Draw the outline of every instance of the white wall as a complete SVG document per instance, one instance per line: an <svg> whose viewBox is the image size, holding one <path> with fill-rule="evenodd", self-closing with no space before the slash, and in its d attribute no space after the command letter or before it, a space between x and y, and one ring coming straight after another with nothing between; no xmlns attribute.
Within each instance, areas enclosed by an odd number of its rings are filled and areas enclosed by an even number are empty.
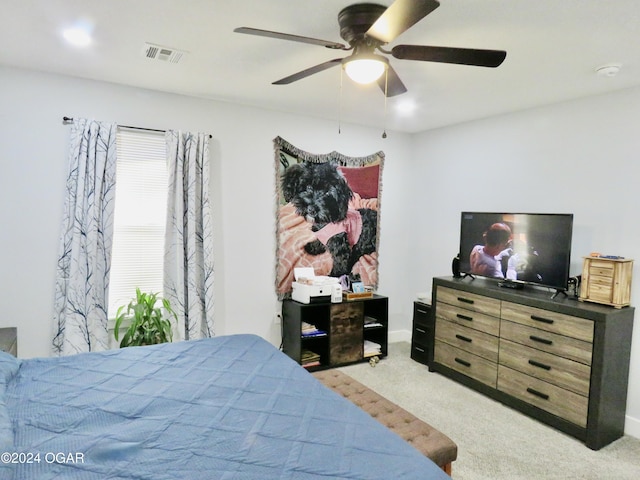
<svg viewBox="0 0 640 480"><path fill-rule="evenodd" d="M302 149L319 154L336 150L347 155L362 156L383 150L387 157L381 208L380 273L379 293L390 296L390 329L396 331L409 331L413 291L405 289L403 281L407 255L405 236L396 234L407 230L405 208L410 194L403 184L410 151L410 136L390 132L386 140L381 139L382 130L343 125L339 135L337 123L223 103L23 70L0 67L0 226L0 304L3 310L0 326L19 326L18 350L21 357L45 356L49 354L55 266L66 176L69 127L62 123L62 116L86 117L128 125L163 129L168 128L208 132L214 135L211 144L215 250L216 334L255 333L278 345L280 341L280 329L273 324L273 316L280 307L274 294L275 216L275 188L273 138L280 136Z"/></svg>
<svg viewBox="0 0 640 480"><path fill-rule="evenodd" d="M640 264L640 216L638 212L638 180L640 173L640 89L631 89L612 94L579 100L427 132L414 136L414 151L419 152L414 158L414 190L421 193L418 205L420 220L415 237L419 239L414 248L415 262L409 278L424 291L431 291L431 277L450 273L452 258L458 250L460 211L505 211L574 213L571 275L581 274L582 257L594 251L634 258L634 274L638 279ZM632 345L626 431L640 438L640 325L635 321ZM640 281L632 285L632 303L640 303Z"/></svg>

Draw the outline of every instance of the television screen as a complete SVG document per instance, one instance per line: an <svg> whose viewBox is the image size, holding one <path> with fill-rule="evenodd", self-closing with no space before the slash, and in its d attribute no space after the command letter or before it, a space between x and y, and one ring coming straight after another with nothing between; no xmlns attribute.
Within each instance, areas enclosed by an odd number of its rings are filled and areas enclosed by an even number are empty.
<svg viewBox="0 0 640 480"><path fill-rule="evenodd" d="M563 290L567 289L569 274L573 220L573 214L492 213L478 212L462 212L461 217L460 244L460 273L505 280L511 280L537 284Z"/></svg>

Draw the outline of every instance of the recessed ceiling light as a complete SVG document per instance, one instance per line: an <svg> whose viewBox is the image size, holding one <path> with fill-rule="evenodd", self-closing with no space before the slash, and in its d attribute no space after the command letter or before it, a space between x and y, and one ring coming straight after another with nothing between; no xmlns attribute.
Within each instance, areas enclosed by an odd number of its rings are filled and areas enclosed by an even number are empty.
<svg viewBox="0 0 640 480"><path fill-rule="evenodd" d="M409 115L413 113L417 108L415 101L411 100L402 100L404 101L399 101L396 106L396 109L398 113L405 115Z"/></svg>
<svg viewBox="0 0 640 480"><path fill-rule="evenodd" d="M92 39L90 33L86 27L71 27L63 31L63 36L68 42L74 46L79 47L86 47L91 43Z"/></svg>

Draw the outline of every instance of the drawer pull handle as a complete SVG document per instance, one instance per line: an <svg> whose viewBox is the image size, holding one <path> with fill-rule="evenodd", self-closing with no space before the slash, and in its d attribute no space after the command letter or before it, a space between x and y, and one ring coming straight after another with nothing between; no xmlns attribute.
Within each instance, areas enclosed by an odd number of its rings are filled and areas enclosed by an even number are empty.
<svg viewBox="0 0 640 480"><path fill-rule="evenodd" d="M535 336L533 335L532 334L529 338L533 341L547 345L552 345L553 343L553 341Z"/></svg>
<svg viewBox="0 0 640 480"><path fill-rule="evenodd" d="M538 362L534 360L529 360L528 363L533 366L543 369L548 371L551 370L551 367L542 363Z"/></svg>
<svg viewBox="0 0 640 480"><path fill-rule="evenodd" d="M473 321L473 318L465 315L459 314L457 314L456 317L463 320L469 321Z"/></svg>
<svg viewBox="0 0 640 480"><path fill-rule="evenodd" d="M425 353L425 350L417 346L415 346L414 349L421 353Z"/></svg>
<svg viewBox="0 0 640 480"><path fill-rule="evenodd" d="M531 388L527 388L526 391L529 393L545 400L547 400L549 399L549 395L543 393Z"/></svg>
<svg viewBox="0 0 640 480"><path fill-rule="evenodd" d="M425 334L426 334L426 330L416 327L416 329L415 329L418 333Z"/></svg>
<svg viewBox="0 0 640 480"><path fill-rule="evenodd" d="M467 367L471 367L471 363L456 357L455 359L454 357L455 362L456 362L462 365Z"/></svg>
<svg viewBox="0 0 640 480"><path fill-rule="evenodd" d="M548 324L553 324L554 322L554 320L534 315L530 315L532 320Z"/></svg>
<svg viewBox="0 0 640 480"><path fill-rule="evenodd" d="M426 314L429 313L425 310L417 309L417 312L422 314Z"/></svg>
<svg viewBox="0 0 640 480"><path fill-rule="evenodd" d="M472 342L472 339L459 334L457 334L455 335L457 339L470 343Z"/></svg>
<svg viewBox="0 0 640 480"><path fill-rule="evenodd" d="M474 304L474 302L473 300L462 297L457 297L457 300L463 303L472 304Z"/></svg>

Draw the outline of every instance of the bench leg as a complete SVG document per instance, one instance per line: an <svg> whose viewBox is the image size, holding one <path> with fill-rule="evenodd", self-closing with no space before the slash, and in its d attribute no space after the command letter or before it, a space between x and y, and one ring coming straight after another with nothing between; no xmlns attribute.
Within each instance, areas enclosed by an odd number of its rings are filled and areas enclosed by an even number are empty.
<svg viewBox="0 0 640 480"><path fill-rule="evenodd" d="M452 463L450 462L441 467L444 472L451 477L452 475Z"/></svg>

